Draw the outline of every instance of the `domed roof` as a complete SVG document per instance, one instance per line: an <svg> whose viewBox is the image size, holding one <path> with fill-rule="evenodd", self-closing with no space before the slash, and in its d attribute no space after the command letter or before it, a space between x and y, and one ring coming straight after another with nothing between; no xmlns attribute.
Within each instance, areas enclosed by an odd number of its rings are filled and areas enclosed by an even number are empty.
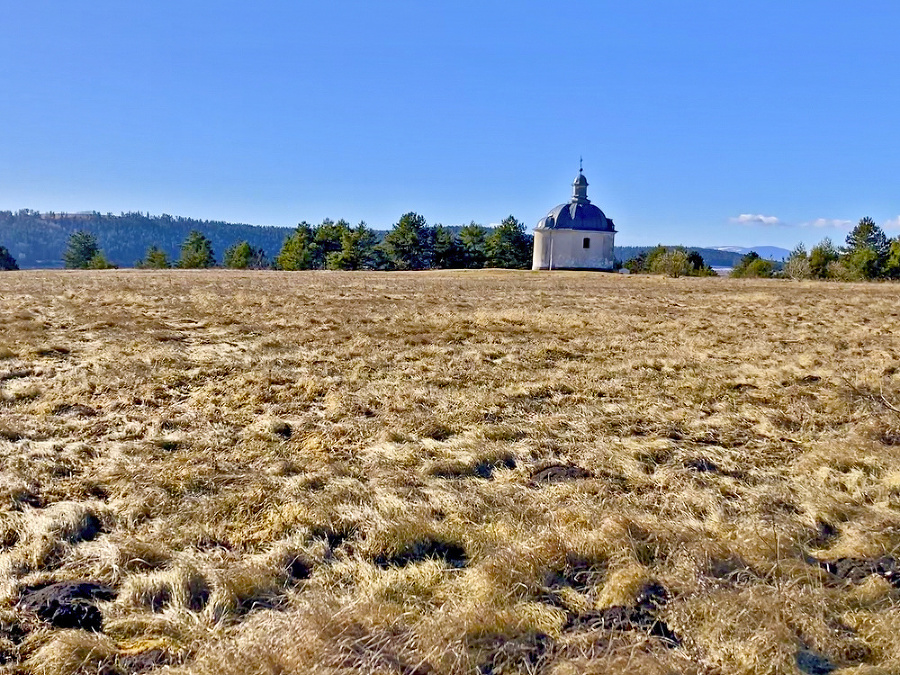
<svg viewBox="0 0 900 675"><path fill-rule="evenodd" d="M536 229L566 229L615 232L613 221L606 216L601 209L591 203L587 197L586 190L588 182L583 173L580 171L573 183L574 190L572 198L569 203L559 205L554 208L542 219L538 223Z"/></svg>

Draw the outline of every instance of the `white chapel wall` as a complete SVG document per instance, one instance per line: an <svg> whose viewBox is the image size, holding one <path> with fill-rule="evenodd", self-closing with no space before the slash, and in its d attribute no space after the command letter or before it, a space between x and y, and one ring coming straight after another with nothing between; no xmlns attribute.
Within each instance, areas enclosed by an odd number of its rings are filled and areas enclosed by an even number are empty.
<svg viewBox="0 0 900 675"><path fill-rule="evenodd" d="M614 268L614 257L613 248L614 232L564 229L537 229L534 233L533 269L550 269L552 261L552 269L572 268L609 270ZM584 248L585 238L589 239L589 248Z"/></svg>

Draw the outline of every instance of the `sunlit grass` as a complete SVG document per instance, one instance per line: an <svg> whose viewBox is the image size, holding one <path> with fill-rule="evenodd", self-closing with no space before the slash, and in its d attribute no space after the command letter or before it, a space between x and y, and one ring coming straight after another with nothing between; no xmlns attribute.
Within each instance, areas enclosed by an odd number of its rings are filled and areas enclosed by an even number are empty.
<svg viewBox="0 0 900 675"><path fill-rule="evenodd" d="M147 671L163 666L183 672L564 673L792 673L827 663L845 673L900 672L900 581L889 573L867 573L864 562L896 554L900 541L900 298L894 285L637 277L583 273L480 272L408 273L106 272L0 274L0 656L0 667L43 673ZM25 588L70 578L102 582L117 589L116 600L101 603L104 633L55 629L15 605ZM623 630L595 618L635 606L654 582L667 589L668 601L653 614L680 638L675 644L636 623ZM863 572L840 578L818 562L855 559Z"/></svg>

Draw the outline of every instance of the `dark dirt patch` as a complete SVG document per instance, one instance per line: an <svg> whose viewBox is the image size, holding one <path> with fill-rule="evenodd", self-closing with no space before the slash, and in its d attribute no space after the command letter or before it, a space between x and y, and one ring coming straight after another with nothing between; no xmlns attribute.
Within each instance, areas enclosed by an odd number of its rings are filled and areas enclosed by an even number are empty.
<svg viewBox="0 0 900 675"><path fill-rule="evenodd" d="M272 433L284 439L290 439L292 435L292 429L291 425L285 422L279 422L272 425Z"/></svg>
<svg viewBox="0 0 900 675"><path fill-rule="evenodd" d="M10 496L12 510L19 511L26 507L37 508L43 508L44 502L40 495L30 489L24 488L15 491Z"/></svg>
<svg viewBox="0 0 900 675"><path fill-rule="evenodd" d="M503 675L515 673L530 673L539 672L542 664L547 660L548 652L552 652L555 642L551 637L543 633L535 631L512 637L503 635L485 635L470 641L470 648L484 654L476 672L480 675Z"/></svg>
<svg viewBox="0 0 900 675"><path fill-rule="evenodd" d="M310 529L309 538L313 540L317 539L324 540L329 550L329 555L339 548L345 545L348 539L354 537L356 533L356 529L351 527L341 527L333 528L325 526L317 526Z"/></svg>
<svg viewBox="0 0 900 675"><path fill-rule="evenodd" d="M551 570L545 575L544 584L548 591L547 598L552 604L556 604L554 592L564 588L571 588L581 593L586 593L590 591L606 576L607 566L604 561L590 560L569 554L566 563L561 569Z"/></svg>
<svg viewBox="0 0 900 675"><path fill-rule="evenodd" d="M457 543L433 539L427 539L416 542L393 555L380 554L373 559L374 564L382 568L391 567L401 567L413 563L428 560L439 560L443 561L453 568L465 568L468 562L466 552L463 546Z"/></svg>
<svg viewBox="0 0 900 675"><path fill-rule="evenodd" d="M760 581L760 575L747 564L744 560L737 556L721 558L711 560L709 564L709 573L712 577L726 581L735 584L746 584L755 583Z"/></svg>
<svg viewBox="0 0 900 675"><path fill-rule="evenodd" d="M814 560L817 564L836 577L854 583L860 583L873 574L881 576L895 587L900 588L900 563L890 555L877 558L841 558L830 561L824 560Z"/></svg>
<svg viewBox="0 0 900 675"><path fill-rule="evenodd" d="M730 386L733 391L743 392L742 391L756 390L760 388L755 385L748 383L737 383Z"/></svg>
<svg viewBox="0 0 900 675"><path fill-rule="evenodd" d="M817 521L816 526L816 535L809 541L809 545L815 548L823 548L829 545L839 535L839 531L833 524L823 521Z"/></svg>
<svg viewBox="0 0 900 675"><path fill-rule="evenodd" d="M0 373L0 382L8 380L17 379L33 376L35 370L29 369L19 369L21 370L16 370Z"/></svg>
<svg viewBox="0 0 900 675"><path fill-rule="evenodd" d="M464 464L442 465L435 468L431 474L437 477L448 479L457 479L474 477L489 480L493 478L494 471L498 469L516 469L516 460L510 455L505 455L500 457L486 458L473 465Z"/></svg>
<svg viewBox="0 0 900 675"><path fill-rule="evenodd" d="M173 452L178 450L181 446L180 441L169 439L156 439L153 444L160 449L169 452Z"/></svg>
<svg viewBox="0 0 900 675"><path fill-rule="evenodd" d="M808 384L812 384L820 382L823 379L819 376L813 375L808 375L803 377L798 380L799 383Z"/></svg>
<svg viewBox="0 0 900 675"><path fill-rule="evenodd" d="M540 469L532 473L530 481L532 485L538 485L564 482L582 479L592 478L594 476L590 472L580 467L573 465L552 465Z"/></svg>
<svg viewBox="0 0 900 675"><path fill-rule="evenodd" d="M796 653L795 657L797 666L800 671L809 675L827 675L838 668L830 659L825 656L809 650L801 649Z"/></svg>
<svg viewBox="0 0 900 675"><path fill-rule="evenodd" d="M744 473L740 471L735 471L725 470L711 460L704 457L687 458L682 464L683 467L700 473L709 473L727 476L740 480L746 477Z"/></svg>
<svg viewBox="0 0 900 675"><path fill-rule="evenodd" d="M683 463L684 468L691 469L701 473L721 473L721 469L712 461L702 457L686 459Z"/></svg>
<svg viewBox="0 0 900 675"><path fill-rule="evenodd" d="M61 533L62 538L70 543L75 544L84 541L91 541L97 537L103 530L102 522L94 513L86 513L76 525L68 531Z"/></svg>
<svg viewBox="0 0 900 675"><path fill-rule="evenodd" d="M900 446L900 431L890 431L892 432L887 432L880 435L879 440L883 445L890 446Z"/></svg>
<svg viewBox="0 0 900 675"><path fill-rule="evenodd" d="M420 435L424 438L430 438L437 441L442 442L447 440L454 436L456 432L452 429L444 425L437 423L429 424L420 431Z"/></svg>
<svg viewBox="0 0 900 675"><path fill-rule="evenodd" d="M303 580L309 578L311 571L310 565L303 559L299 557L295 557L288 565L287 570L289 577L294 580Z"/></svg>
<svg viewBox="0 0 900 675"><path fill-rule="evenodd" d="M12 442L20 441L23 437L20 433L16 431L4 426L0 426L0 439Z"/></svg>
<svg viewBox="0 0 900 675"><path fill-rule="evenodd" d="M218 549L227 551L231 551L235 548L232 543L224 538L207 535L200 535L193 544L199 551L214 551Z"/></svg>
<svg viewBox="0 0 900 675"><path fill-rule="evenodd" d="M67 348L59 346L52 346L50 347L40 348L35 351L36 356L46 357L50 356L63 357L70 354L70 350Z"/></svg>
<svg viewBox="0 0 900 675"><path fill-rule="evenodd" d="M485 459L476 464L473 469L475 475L485 479L492 479L493 473L496 469L516 469L516 464L515 459L511 456L505 456L489 459Z"/></svg>
<svg viewBox="0 0 900 675"><path fill-rule="evenodd" d="M97 410L89 406L82 404L63 403L54 407L51 413L55 416L78 417L92 417L98 414Z"/></svg>
<svg viewBox="0 0 900 675"><path fill-rule="evenodd" d="M669 593L661 584L653 582L644 586L636 597L636 604L632 606L614 606L599 610L578 614L571 614L566 624L565 630L642 631L659 638L670 646L680 645L680 638L658 617L658 613L668 601Z"/></svg>
<svg viewBox="0 0 900 675"><path fill-rule="evenodd" d="M59 628L69 628L100 632L102 628L102 614L95 604L99 601L109 601L116 597L115 591L110 587L100 583L89 581L69 581L45 585L28 587L21 592L19 603L20 607L35 614L41 619Z"/></svg>

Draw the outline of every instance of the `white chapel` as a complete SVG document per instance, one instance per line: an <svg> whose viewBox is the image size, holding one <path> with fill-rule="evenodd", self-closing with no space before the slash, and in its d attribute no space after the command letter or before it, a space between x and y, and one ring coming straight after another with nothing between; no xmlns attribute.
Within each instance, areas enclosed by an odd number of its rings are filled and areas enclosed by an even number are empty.
<svg viewBox="0 0 900 675"><path fill-rule="evenodd" d="M616 231L612 219L607 218L601 209L591 203L587 196L588 182L581 169L573 184L574 189L572 199L567 203L558 205L539 221L534 231L533 270L567 269L572 270L612 270L614 266L614 238Z"/></svg>

